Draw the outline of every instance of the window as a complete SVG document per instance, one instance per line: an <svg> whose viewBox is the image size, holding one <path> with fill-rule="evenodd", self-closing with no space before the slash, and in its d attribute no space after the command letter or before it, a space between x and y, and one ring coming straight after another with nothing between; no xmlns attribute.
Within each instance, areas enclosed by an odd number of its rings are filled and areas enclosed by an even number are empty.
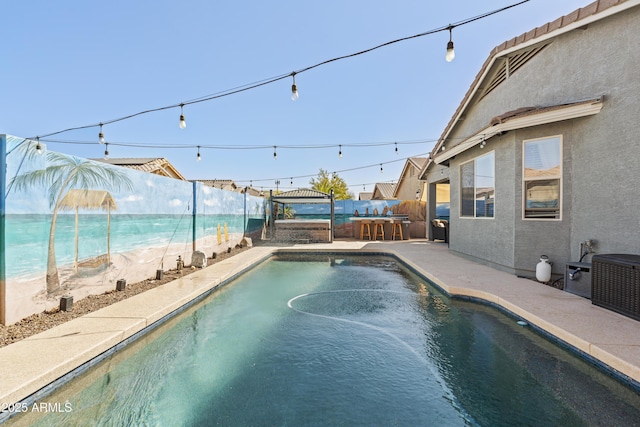
<svg viewBox="0 0 640 427"><path fill-rule="evenodd" d="M523 186L524 218L535 219L560 219L561 209L560 203L561 199L561 178L562 174L561 165L561 137L557 136L542 139L523 141L524 146L523 151Z"/></svg>
<svg viewBox="0 0 640 427"><path fill-rule="evenodd" d="M462 217L489 218L494 218L495 180L495 158L494 151L485 155L477 158L472 161L462 164L460 168L461 184L461 210L460 214Z"/></svg>

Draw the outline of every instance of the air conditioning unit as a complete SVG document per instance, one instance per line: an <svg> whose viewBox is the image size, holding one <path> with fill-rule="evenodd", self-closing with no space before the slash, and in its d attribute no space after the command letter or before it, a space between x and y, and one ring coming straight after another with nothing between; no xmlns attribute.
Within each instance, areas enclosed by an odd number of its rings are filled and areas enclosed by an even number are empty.
<svg viewBox="0 0 640 427"><path fill-rule="evenodd" d="M592 303L635 319L640 321L640 255L622 254L606 254L602 255L594 255L592 259Z"/></svg>
<svg viewBox="0 0 640 427"><path fill-rule="evenodd" d="M571 293L587 298L591 298L591 289L592 285L591 272L592 264L583 262L570 262L566 264L564 279L564 290Z"/></svg>

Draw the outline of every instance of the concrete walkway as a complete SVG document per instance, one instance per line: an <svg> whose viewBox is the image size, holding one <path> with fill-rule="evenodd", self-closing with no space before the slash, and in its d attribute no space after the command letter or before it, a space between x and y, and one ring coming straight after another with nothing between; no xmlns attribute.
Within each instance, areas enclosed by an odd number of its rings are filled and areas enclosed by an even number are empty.
<svg viewBox="0 0 640 427"><path fill-rule="evenodd" d="M423 240L368 242L354 241L337 241L331 244L312 244L288 246L258 246L185 277L161 286L0 349L0 403L4 406L27 399L37 399L50 383L99 355L197 297L248 269L253 265L281 249L293 249L304 251L388 252L395 255L450 294L474 297L497 304L625 375L638 384L640 380L640 322L593 305L587 299L475 263L450 253L446 245Z"/></svg>

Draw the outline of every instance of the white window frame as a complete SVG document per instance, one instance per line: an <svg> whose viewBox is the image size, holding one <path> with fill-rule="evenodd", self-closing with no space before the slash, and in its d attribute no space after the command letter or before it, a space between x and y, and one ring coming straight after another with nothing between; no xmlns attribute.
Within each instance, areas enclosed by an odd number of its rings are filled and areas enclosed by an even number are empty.
<svg viewBox="0 0 640 427"><path fill-rule="evenodd" d="M558 135L552 135L539 138L529 139L522 141L522 219L525 221L561 221L563 216L563 139L562 133ZM532 142L548 140L552 140L557 138L559 141L559 173L556 175L550 175L538 178L528 178L525 176L526 162L526 144ZM526 206L527 196L527 183L536 181L555 180L556 178L559 182L558 195L558 218L545 218L527 217L526 214L527 210Z"/></svg>
<svg viewBox="0 0 640 427"><path fill-rule="evenodd" d="M481 219L492 220L496 218L495 203L495 180L495 169L496 171L495 162L495 151L492 150L466 162L460 164L459 168L460 174L460 186L459 184L460 193L459 197L460 203L458 215L462 219ZM493 216L477 216L477 210L476 198L477 192L477 169L476 164L477 160L491 155L493 159ZM474 182L474 187L473 192L474 196L473 203L473 215L463 215L462 208L463 210L462 173L463 166L470 163L474 163L474 174L473 178Z"/></svg>

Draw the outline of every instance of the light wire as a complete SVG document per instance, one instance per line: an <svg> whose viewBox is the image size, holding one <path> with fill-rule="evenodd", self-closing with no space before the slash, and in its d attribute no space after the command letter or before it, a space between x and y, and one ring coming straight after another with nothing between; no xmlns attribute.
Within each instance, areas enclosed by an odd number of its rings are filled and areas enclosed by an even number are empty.
<svg viewBox="0 0 640 427"><path fill-rule="evenodd" d="M384 47L401 42L433 34L444 31L449 31L456 27L468 24L507 10L523 4L530 0L522 0L522 1L470 18L425 32L389 41L373 47L360 51L326 60L290 73L283 74L212 94L193 99L189 101L176 103L166 106L148 109L121 117L92 124L68 128L50 133L39 135L40 139L72 131L86 129L104 125L111 124L129 119L142 115L204 102L232 95L264 86L319 67L328 64L341 60L365 54ZM32 139L37 137L29 137Z"/></svg>

